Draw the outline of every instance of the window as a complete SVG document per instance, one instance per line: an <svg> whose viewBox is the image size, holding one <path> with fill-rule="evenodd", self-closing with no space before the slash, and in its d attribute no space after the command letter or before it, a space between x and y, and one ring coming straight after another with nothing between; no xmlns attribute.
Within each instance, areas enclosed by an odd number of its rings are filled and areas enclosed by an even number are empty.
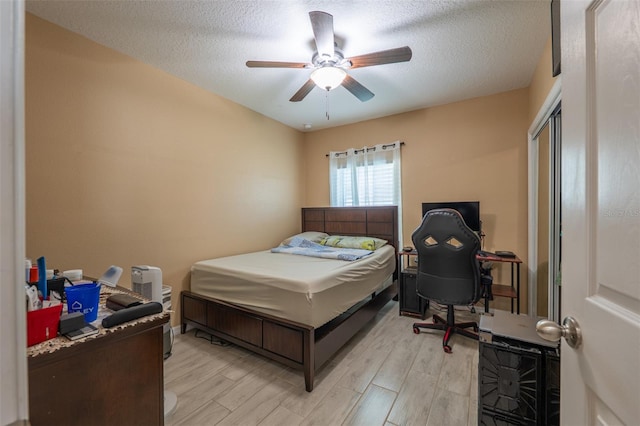
<svg viewBox="0 0 640 426"><path fill-rule="evenodd" d="M371 147L365 147L361 149L349 149L343 152L333 152L329 153L330 161L330 200L331 206L341 207L346 206L363 206L394 205L398 206L398 215L399 229L402 230L401 223L401 161L400 150L401 142L396 142L389 144L382 144Z"/></svg>

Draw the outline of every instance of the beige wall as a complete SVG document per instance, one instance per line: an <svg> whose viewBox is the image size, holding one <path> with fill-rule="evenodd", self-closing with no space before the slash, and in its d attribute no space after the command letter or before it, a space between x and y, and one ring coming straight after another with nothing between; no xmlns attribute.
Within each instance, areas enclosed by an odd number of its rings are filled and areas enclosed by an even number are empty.
<svg viewBox="0 0 640 426"><path fill-rule="evenodd" d="M421 202L480 200L486 250L512 250L523 259L527 259L527 130L529 126L528 111L528 89L522 89L421 110L310 133L305 137L305 150L307 181L305 205L329 205L328 160L325 155L329 152L400 140L406 142L402 149L403 231L404 244L409 246L411 233L421 222ZM498 267L495 272L496 282L509 284L508 268ZM522 271L521 307L526 312L526 263Z"/></svg>
<svg viewBox="0 0 640 426"><path fill-rule="evenodd" d="M44 255L50 268L69 269L82 268L87 276L98 276L112 264L125 268L121 284L130 286L130 266L144 264L161 267L165 284L173 285L173 307L177 310L180 290L188 289L190 264L198 260L271 247L300 228L300 208L303 198L303 134L245 108L28 14L26 24L26 162L27 255L33 259Z"/></svg>
<svg viewBox="0 0 640 426"><path fill-rule="evenodd" d="M529 89L529 122L531 125L547 97L557 78L552 76L552 44L550 36L546 44L535 71Z"/></svg>

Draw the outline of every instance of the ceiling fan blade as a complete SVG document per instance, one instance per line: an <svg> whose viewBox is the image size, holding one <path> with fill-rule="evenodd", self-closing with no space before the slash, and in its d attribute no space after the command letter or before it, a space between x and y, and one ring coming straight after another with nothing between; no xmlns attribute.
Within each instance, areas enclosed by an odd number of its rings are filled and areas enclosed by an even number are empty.
<svg viewBox="0 0 640 426"><path fill-rule="evenodd" d="M326 56L332 58L335 52L334 45L333 16L325 12L317 11L313 11L309 13L318 53L320 57Z"/></svg>
<svg viewBox="0 0 640 426"><path fill-rule="evenodd" d="M247 61L245 66L252 68L305 68L311 65L307 63L291 62L264 61Z"/></svg>
<svg viewBox="0 0 640 426"><path fill-rule="evenodd" d="M347 59L351 62L351 69L355 68L379 65L384 64L409 61L412 57L412 50L408 46L397 48L356 56Z"/></svg>
<svg viewBox="0 0 640 426"><path fill-rule="evenodd" d="M343 86L361 101L364 102L369 100L375 96L372 92L358 82L349 75L347 75L343 81L341 86Z"/></svg>
<svg viewBox="0 0 640 426"><path fill-rule="evenodd" d="M289 101L292 102L298 102L303 100L310 92L315 86L315 84L310 78L293 96Z"/></svg>

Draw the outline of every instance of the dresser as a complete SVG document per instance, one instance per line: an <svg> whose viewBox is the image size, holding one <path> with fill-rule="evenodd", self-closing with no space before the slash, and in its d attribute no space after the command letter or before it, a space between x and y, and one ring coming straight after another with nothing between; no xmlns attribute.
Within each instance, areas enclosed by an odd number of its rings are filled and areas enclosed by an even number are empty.
<svg viewBox="0 0 640 426"><path fill-rule="evenodd" d="M131 321L109 329L100 328L99 333L73 342L64 337L56 337L28 348L29 416L31 425L162 425L164 421L163 346L163 326L169 321L169 312L164 312ZM103 287L99 309L104 309L104 302L110 290ZM94 325L100 324L100 316Z"/></svg>

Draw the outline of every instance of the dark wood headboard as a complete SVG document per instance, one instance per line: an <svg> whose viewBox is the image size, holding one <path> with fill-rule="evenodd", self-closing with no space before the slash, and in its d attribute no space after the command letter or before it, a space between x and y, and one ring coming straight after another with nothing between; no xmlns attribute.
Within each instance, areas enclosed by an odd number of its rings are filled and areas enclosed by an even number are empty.
<svg viewBox="0 0 640 426"><path fill-rule="evenodd" d="M302 231L317 231L335 235L368 236L385 239L398 250L398 214L396 206L376 206L374 207L324 207L302 208Z"/></svg>

